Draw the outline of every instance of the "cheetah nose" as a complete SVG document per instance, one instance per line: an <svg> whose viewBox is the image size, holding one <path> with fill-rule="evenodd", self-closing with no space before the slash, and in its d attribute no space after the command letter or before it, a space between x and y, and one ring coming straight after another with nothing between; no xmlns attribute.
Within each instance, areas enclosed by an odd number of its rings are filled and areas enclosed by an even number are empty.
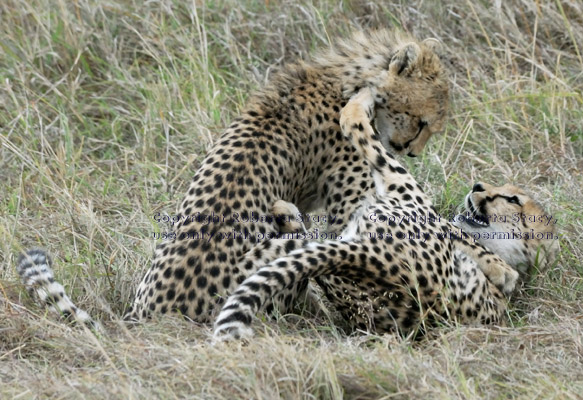
<svg viewBox="0 0 583 400"><path fill-rule="evenodd" d="M481 183L477 183L473 186L472 191L473 192L481 192L485 191L485 190Z"/></svg>
<svg viewBox="0 0 583 400"><path fill-rule="evenodd" d="M408 155L410 157L417 157L417 155L412 152L409 152Z"/></svg>

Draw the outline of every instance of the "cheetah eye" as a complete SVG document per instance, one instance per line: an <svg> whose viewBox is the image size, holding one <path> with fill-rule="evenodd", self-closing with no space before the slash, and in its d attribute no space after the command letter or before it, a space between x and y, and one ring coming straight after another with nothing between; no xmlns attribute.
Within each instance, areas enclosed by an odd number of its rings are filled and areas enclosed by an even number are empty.
<svg viewBox="0 0 583 400"><path fill-rule="evenodd" d="M509 203L514 204L520 205L520 202L517 196L512 196L514 197L508 197L507 200Z"/></svg>
<svg viewBox="0 0 583 400"><path fill-rule="evenodd" d="M422 120L420 120L419 123L418 128L419 126L419 130L421 130L429 124L426 121Z"/></svg>

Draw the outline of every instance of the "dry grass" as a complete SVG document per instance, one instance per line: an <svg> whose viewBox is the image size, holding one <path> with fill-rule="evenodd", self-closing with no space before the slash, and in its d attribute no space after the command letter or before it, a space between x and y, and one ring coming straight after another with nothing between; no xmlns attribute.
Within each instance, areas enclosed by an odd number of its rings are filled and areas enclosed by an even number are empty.
<svg viewBox="0 0 583 400"><path fill-rule="evenodd" d="M583 390L583 225L583 4L575 1L416 1L391 4L384 1L177 1L3 0L0 4L0 296L0 398L342 398L579 398ZM347 338L327 322L290 317L264 324L265 332L247 347L236 344L208 346L209 328L169 318L129 329L117 322L153 252L154 212L173 212L202 156L249 96L279 64L302 56L353 28L397 26L417 35L439 37L446 45L445 57L451 70L453 107L445 134L433 140L422 158L406 161L445 215L452 212L472 183L479 179L495 183L512 182L528 189L558 218L563 246L558 265L534 277L513 302L509 328L438 328L433 336L417 344L391 337L359 336ZM31 304L15 277L14 264L18 251L33 245L47 248L57 259L57 274L80 305L105 322L109 335L97 338L83 329L67 327Z"/></svg>

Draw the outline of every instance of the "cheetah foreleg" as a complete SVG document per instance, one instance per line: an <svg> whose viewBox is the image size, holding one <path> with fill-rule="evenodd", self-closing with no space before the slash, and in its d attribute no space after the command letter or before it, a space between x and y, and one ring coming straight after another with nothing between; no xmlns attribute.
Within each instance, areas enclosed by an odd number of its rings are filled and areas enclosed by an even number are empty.
<svg viewBox="0 0 583 400"><path fill-rule="evenodd" d="M455 244L456 248L462 251L475 260L478 266L487 278L491 282L501 291L507 295L511 294L515 288L517 281L519 277L519 273L500 257L479 244L472 244L466 238L462 237Z"/></svg>
<svg viewBox="0 0 583 400"><path fill-rule="evenodd" d="M301 232L306 233L311 226L311 222L302 218L297 218L303 216L299 210L293 203L282 200L277 200L272 207L271 212L275 217L281 232L288 233Z"/></svg>
<svg viewBox="0 0 583 400"><path fill-rule="evenodd" d="M377 195L382 198L391 184L397 183L418 187L413 177L385 150L371 125L371 118L374 118L374 99L372 89L364 88L354 95L341 112L340 123L344 135L351 139L353 144L371 166ZM479 267L488 279L505 294L511 293L514 289L519 275L515 270L498 256L479 245L470 244L467 240L462 237L456 243L471 257L476 261ZM419 189L415 199L418 205L432 208L431 203L427 196ZM453 225L449 228L454 229Z"/></svg>

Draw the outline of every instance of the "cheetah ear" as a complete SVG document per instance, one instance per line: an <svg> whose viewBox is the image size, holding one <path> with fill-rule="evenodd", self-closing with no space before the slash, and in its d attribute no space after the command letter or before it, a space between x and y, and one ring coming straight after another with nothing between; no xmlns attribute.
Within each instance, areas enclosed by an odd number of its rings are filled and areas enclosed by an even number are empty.
<svg viewBox="0 0 583 400"><path fill-rule="evenodd" d="M422 41L423 45L429 49L437 54L441 53L442 52L444 47L442 42L439 39L435 38L428 38Z"/></svg>
<svg viewBox="0 0 583 400"><path fill-rule="evenodd" d="M444 54L445 49L442 41L438 39L434 38L427 38L422 42L425 47L430 50L434 53L439 57L443 56Z"/></svg>
<svg viewBox="0 0 583 400"><path fill-rule="evenodd" d="M391 59L389 66L389 73L396 75L400 75L406 72L410 72L414 68L417 61L421 52L419 45L415 43L408 43L399 49L395 55Z"/></svg>

